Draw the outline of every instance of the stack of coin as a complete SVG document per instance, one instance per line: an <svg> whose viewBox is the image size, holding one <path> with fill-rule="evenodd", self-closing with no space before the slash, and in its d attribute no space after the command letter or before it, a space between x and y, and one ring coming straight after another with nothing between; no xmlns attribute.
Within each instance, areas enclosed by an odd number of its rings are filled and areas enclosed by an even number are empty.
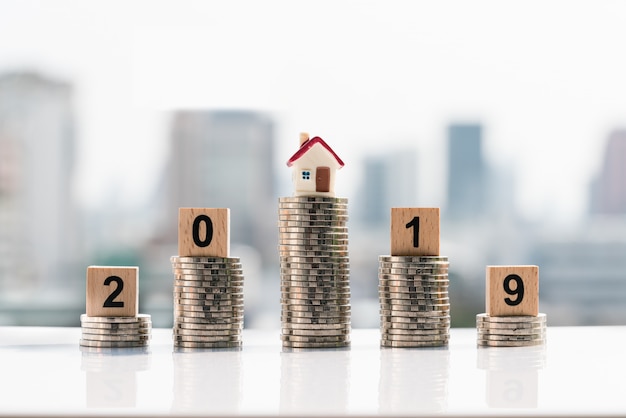
<svg viewBox="0 0 626 418"><path fill-rule="evenodd" d="M446 256L379 256L379 293L381 324L381 347L430 347L447 345L449 339L450 317L450 307L448 291L449 282L448 273L449 262Z"/></svg>
<svg viewBox="0 0 626 418"><path fill-rule="evenodd" d="M151 316L147 314L140 314L134 317L100 317L88 316L83 313L80 317L82 334L79 344L84 347L97 348L115 348L144 347L148 346L151 335Z"/></svg>
<svg viewBox="0 0 626 418"><path fill-rule="evenodd" d="M491 316L486 313L477 314L476 321L478 337L477 341L479 346L500 347L516 347L542 345L546 340L546 329L547 319L546 314L540 313L536 316Z"/></svg>
<svg viewBox="0 0 626 418"><path fill-rule="evenodd" d="M231 257L194 257L172 256L171 260L175 276L174 285L174 320L173 335L175 348L240 348L242 344L241 333L243 326L243 275L240 259Z"/></svg>
<svg viewBox="0 0 626 418"><path fill-rule="evenodd" d="M284 348L328 348L350 346L350 300L347 213L347 198L342 198L315 196L298 196L279 198L279 241L281 288L281 337Z"/></svg>

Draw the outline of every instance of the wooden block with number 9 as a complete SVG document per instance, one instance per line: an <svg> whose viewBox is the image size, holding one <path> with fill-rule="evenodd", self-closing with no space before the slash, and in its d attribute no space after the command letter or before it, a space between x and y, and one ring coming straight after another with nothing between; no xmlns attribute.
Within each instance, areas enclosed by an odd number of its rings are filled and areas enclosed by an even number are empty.
<svg viewBox="0 0 626 418"><path fill-rule="evenodd" d="M486 311L491 316L538 316L538 298L539 270L538 266L530 265L520 265L518 266L487 266L486 271Z"/></svg>
<svg viewBox="0 0 626 418"><path fill-rule="evenodd" d="M440 212L439 208L391 208L391 256L438 256L440 251Z"/></svg>
<svg viewBox="0 0 626 418"><path fill-rule="evenodd" d="M100 317L133 317L138 315L138 267L89 266L87 269L86 296L86 313L89 316Z"/></svg>
<svg viewBox="0 0 626 418"><path fill-rule="evenodd" d="M230 209L226 208L179 208L178 251L179 256L225 257L229 257L230 240L229 235Z"/></svg>

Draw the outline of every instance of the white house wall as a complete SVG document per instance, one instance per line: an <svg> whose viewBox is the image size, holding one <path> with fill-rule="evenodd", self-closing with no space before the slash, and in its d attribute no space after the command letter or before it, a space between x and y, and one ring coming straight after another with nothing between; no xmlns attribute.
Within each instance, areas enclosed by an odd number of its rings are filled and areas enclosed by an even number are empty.
<svg viewBox="0 0 626 418"><path fill-rule="evenodd" d="M334 196L335 175L340 166L337 161L329 151L320 144L315 144L312 148L307 151L303 156L293 163L292 168L292 176L294 187L294 196ZM330 173L329 192L315 192L316 185L315 176L317 167L330 167ZM309 168L311 172L311 177L309 181L302 180L300 175L301 171Z"/></svg>

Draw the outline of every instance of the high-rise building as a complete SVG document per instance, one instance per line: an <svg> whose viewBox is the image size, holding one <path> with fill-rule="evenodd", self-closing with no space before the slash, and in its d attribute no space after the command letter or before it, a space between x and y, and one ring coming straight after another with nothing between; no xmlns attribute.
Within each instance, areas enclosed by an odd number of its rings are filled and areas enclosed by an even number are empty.
<svg viewBox="0 0 626 418"><path fill-rule="evenodd" d="M416 206L417 202L416 196L417 188L417 173L416 152L412 150L405 150L386 154L366 157L363 164L364 171L363 180L358 197L359 203L356 208L359 220L367 225L374 226L388 226L390 221L390 207L405 207Z"/></svg>
<svg viewBox="0 0 626 418"><path fill-rule="evenodd" d="M40 291L45 285L71 289L68 280L76 275L68 274L80 259L78 240L79 224L71 188L74 163L75 138L74 125L73 90L70 84L49 79L34 73L8 73L0 76L0 289L13 291L28 290ZM79 275L75 280L83 280Z"/></svg>
<svg viewBox="0 0 626 418"><path fill-rule="evenodd" d="M248 245L259 251L264 260L277 261L277 199L275 195L274 160L274 122L267 116L253 111L180 111L174 115L171 130L170 160L165 179L167 201L165 202L167 223L170 227L169 238L176 243L178 211L179 207L198 207L231 208L231 243Z"/></svg>
<svg viewBox="0 0 626 418"><path fill-rule="evenodd" d="M448 182L447 207L444 213L451 220L465 220L482 216L484 212L485 192L485 166L482 154L482 126L478 124L451 124L448 128Z"/></svg>
<svg viewBox="0 0 626 418"><path fill-rule="evenodd" d="M599 175L592 185L591 196L591 214L614 215L626 215L626 129L613 131L608 139L602 167Z"/></svg>

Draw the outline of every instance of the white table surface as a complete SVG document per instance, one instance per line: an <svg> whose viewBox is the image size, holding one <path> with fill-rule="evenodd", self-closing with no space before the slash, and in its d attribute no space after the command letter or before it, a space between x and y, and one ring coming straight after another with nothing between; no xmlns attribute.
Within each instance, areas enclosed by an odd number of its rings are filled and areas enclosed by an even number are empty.
<svg viewBox="0 0 626 418"><path fill-rule="evenodd" d="M244 348L238 351L218 351L174 352L170 329L153 329L151 345L146 352L90 353L79 348L80 328L0 327L0 415L43 415L47 416L92 415L245 415L249 416L280 415L450 415L457 416L488 415L626 415L626 327L548 327L548 342L544 346L523 348L476 348L476 329L452 329L449 347L441 349L380 349L378 329L352 331L352 346L345 350L321 350L283 353L278 332L243 330Z"/></svg>

